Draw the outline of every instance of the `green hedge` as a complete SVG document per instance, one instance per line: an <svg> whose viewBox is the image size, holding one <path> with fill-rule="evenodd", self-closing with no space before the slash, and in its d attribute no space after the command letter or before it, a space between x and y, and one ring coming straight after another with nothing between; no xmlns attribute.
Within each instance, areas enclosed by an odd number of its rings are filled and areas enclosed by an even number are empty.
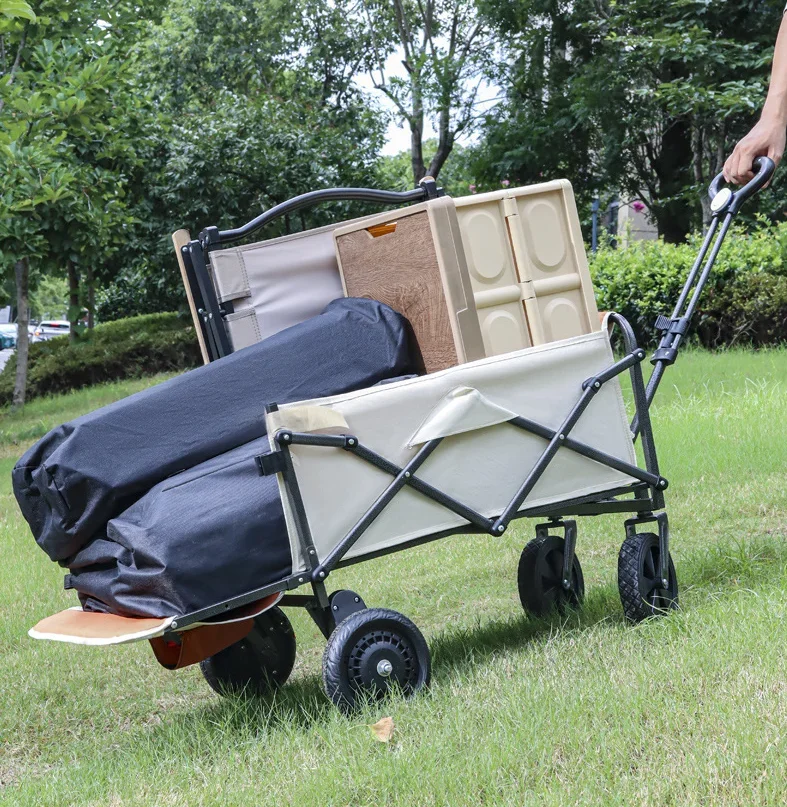
<svg viewBox="0 0 787 807"><path fill-rule="evenodd" d="M773 224L764 223L757 229L749 233L735 227L727 237L701 300L692 328L693 340L711 348L735 345L763 346L787 341L787 223ZM628 247L615 250L603 246L590 261L600 310L617 310L629 319L643 344L652 344L658 339L653 324L658 313L669 316L700 248L701 238L697 234L685 244L673 245L657 241L636 242Z"/></svg>
<svg viewBox="0 0 787 807"><path fill-rule="evenodd" d="M105 382L188 369L201 365L200 353L193 326L177 314L163 313L133 317L98 325L91 331L86 331L76 343L70 343L68 337L59 337L30 345L27 393L28 400L43 395L60 393ZM9 404L12 399L16 362L14 354L0 374L0 404Z"/></svg>

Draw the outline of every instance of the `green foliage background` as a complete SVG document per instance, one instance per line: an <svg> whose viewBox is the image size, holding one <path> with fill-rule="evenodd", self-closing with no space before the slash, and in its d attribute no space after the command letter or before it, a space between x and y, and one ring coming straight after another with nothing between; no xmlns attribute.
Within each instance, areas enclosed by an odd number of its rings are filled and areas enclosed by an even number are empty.
<svg viewBox="0 0 787 807"><path fill-rule="evenodd" d="M420 54L418 64L403 63L406 75L421 77L421 102L437 130L444 114L461 114L469 138L455 143L437 178L454 196L565 177L572 181L586 227L591 196L641 198L666 241L690 246L669 250L646 245L623 257L601 255L595 260L603 297L634 313L642 329L651 313L640 300L666 294L666 276L678 278L708 214L703 191L738 137L751 125L763 100L782 0L707 3L702 0L450 0L428 4L309 0L180 0L102 3L97 0L3 0L0 10L0 264L5 297L13 296L13 268L21 259L29 263L33 313L48 313L38 300L70 284L70 299L62 305L74 320L86 305L102 320L186 307L169 235L182 226L197 234L205 225L234 226L299 193L327 186L412 187L412 154L380 156L391 118L408 127L407 117L383 107L364 82L379 60L396 54L401 24L416 25L424 8L437 28L456 13L478 49L459 71L462 42L454 56ZM735 308L766 311L763 325L737 327L722 313L705 321L702 339L709 344L779 339L779 267L754 272L745 261L771 255L747 253L719 282L739 292ZM762 239L778 236L787 208L787 197L779 181L748 208L747 232L765 226ZM286 217L265 233L273 236L361 213L359 206L334 204ZM413 101L410 79L395 79L388 87L396 98ZM479 83L486 82L497 102L473 107ZM445 138L421 143L426 164L445 144Z"/></svg>
<svg viewBox="0 0 787 807"><path fill-rule="evenodd" d="M128 318L98 325L75 344L71 344L66 336L30 344L28 384L28 399L91 386L99 383L191 369L201 364L201 358L192 323L176 313L160 313ZM12 356L0 374L0 406L11 402L17 358Z"/></svg>
<svg viewBox="0 0 787 807"><path fill-rule="evenodd" d="M748 231L742 226L733 227L725 242L703 295L693 329L697 342L711 348L736 345L760 346L783 342L787 333L787 222L771 224L762 219L758 228ZM592 257L590 266L600 310L617 310L630 321L642 343L652 345L658 337L653 326L659 313L669 316L699 251L702 236L694 234L684 244L676 245L655 241L635 242L627 248L614 250L605 245Z"/></svg>

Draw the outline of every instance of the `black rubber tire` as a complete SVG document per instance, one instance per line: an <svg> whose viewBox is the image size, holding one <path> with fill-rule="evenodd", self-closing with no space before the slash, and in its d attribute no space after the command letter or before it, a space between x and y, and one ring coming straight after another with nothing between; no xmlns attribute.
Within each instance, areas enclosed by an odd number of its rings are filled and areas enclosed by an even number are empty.
<svg viewBox="0 0 787 807"><path fill-rule="evenodd" d="M562 571L565 546L564 538L554 535L536 537L526 545L520 557L517 575L519 596L523 608L528 614L538 618L543 618L553 611L563 614L567 608L578 608L584 599L584 579L580 563L575 553L572 568L571 588L567 591L562 585Z"/></svg>
<svg viewBox="0 0 787 807"><path fill-rule="evenodd" d="M200 667L204 678L214 691L223 696L246 695L260 697L268 696L285 683L293 669L296 655L296 640L290 621L279 607L275 606L255 617L252 631L244 638L201 662Z"/></svg>
<svg viewBox="0 0 787 807"><path fill-rule="evenodd" d="M627 537L620 550L618 562L618 583L620 596L626 618L635 623L654 616L661 615L678 607L678 584L672 557L669 558L669 587L664 589L658 574L660 559L658 535L651 533L637 533Z"/></svg>
<svg viewBox="0 0 787 807"><path fill-rule="evenodd" d="M402 614L389 609L369 608L351 614L337 626L329 638L323 657L323 685L328 698L345 713L353 712L366 700L382 700L395 684L403 696L409 698L429 684L431 675L431 657L426 641L414 623ZM385 659L394 667L389 676L384 677L377 672L377 665Z"/></svg>

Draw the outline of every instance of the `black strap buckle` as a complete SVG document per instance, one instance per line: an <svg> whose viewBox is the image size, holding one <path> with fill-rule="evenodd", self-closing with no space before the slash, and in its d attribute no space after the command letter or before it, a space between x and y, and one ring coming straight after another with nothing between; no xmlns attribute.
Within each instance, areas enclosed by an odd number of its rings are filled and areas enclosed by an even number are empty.
<svg viewBox="0 0 787 807"><path fill-rule="evenodd" d="M283 473L285 468L283 456L281 451L274 451L269 453L257 456L255 459L261 476L268 476Z"/></svg>
<svg viewBox="0 0 787 807"><path fill-rule="evenodd" d="M689 320L686 316L673 319L667 317L663 315L658 315L654 326L657 331L678 335L685 336L689 329Z"/></svg>
<svg viewBox="0 0 787 807"><path fill-rule="evenodd" d="M662 362L668 366L674 364L677 358L678 352L677 348L671 347L658 347L651 358L651 364L655 365L659 362Z"/></svg>

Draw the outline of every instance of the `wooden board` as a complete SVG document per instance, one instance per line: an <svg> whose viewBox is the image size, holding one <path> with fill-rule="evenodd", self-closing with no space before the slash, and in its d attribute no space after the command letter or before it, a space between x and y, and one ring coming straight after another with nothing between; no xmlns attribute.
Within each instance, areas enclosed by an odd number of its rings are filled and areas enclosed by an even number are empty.
<svg viewBox="0 0 787 807"><path fill-rule="evenodd" d="M459 361L428 213L423 211L414 214L389 220L395 227L379 225L368 230L363 228L337 236L336 241L347 296L375 299L390 306L410 321L421 352L427 374L456 365Z"/></svg>
<svg viewBox="0 0 787 807"><path fill-rule="evenodd" d="M45 618L28 631L31 638L87 645L111 645L156 638L167 632L176 617L153 618L120 616L115 614L83 611L78 605ZM205 626L217 627L246 621L274 606L284 595L280 592L224 613L203 622L195 622L185 628L184 633Z"/></svg>
<svg viewBox="0 0 787 807"><path fill-rule="evenodd" d="M202 330L200 319L194 301L188 280L186 269L181 251L182 247L187 246L191 239L189 230L181 229L172 234L172 239L185 290L204 364L209 363L209 357Z"/></svg>
<svg viewBox="0 0 787 807"><path fill-rule="evenodd" d="M28 632L32 638L91 645L106 645L146 639L162 634L173 621L173 617L157 618L138 618L134 619L106 613L87 612L76 606L41 620Z"/></svg>

